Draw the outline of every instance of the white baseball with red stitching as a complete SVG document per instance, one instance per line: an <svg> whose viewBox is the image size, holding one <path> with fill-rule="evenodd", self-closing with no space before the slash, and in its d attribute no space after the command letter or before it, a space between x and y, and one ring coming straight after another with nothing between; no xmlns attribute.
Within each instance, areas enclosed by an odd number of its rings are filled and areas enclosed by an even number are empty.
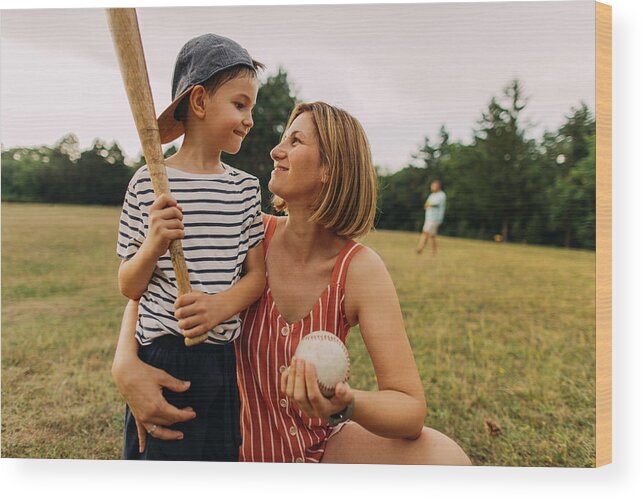
<svg viewBox="0 0 643 499"><path fill-rule="evenodd" d="M338 383L349 380L350 371L350 365L348 352L345 346L337 336L327 331L317 331L309 334L302 338L295 352L295 357L311 363L315 366L320 390L325 397L332 397L335 392L335 388Z"/></svg>

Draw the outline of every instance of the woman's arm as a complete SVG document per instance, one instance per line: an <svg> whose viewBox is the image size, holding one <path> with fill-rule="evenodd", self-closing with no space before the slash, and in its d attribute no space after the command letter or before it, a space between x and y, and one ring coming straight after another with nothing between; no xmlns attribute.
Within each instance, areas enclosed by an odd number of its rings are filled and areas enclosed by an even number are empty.
<svg viewBox="0 0 643 499"><path fill-rule="evenodd" d="M195 418L196 414L192 409L188 408L179 409L169 404L162 395L161 389L166 388L176 392L186 391L190 386L189 382L176 379L165 372L149 365L140 360L138 356L138 343L135 338L135 329L138 311L138 303L130 300L125 309L117 346L112 367L112 375L118 389L128 405L137 422L140 453L145 449L146 430L155 424L159 427L154 433L154 437L165 440L177 440L183 437L182 433L161 427Z"/></svg>
<svg viewBox="0 0 643 499"><path fill-rule="evenodd" d="M355 255L349 268L345 288L345 307L347 318L351 324L359 324L363 339L372 361L378 385L378 392L355 391L355 409L352 419L368 430L381 436L397 438L414 438L419 436L422 430L426 413L426 402L423 389L405 328L397 294L391 278L381 258L369 248L364 248Z"/></svg>
<svg viewBox="0 0 643 499"><path fill-rule="evenodd" d="M324 398L319 391L313 366L296 358L282 375L281 390L295 401L308 416L325 418L344 409L352 399L355 403L352 419L373 433L387 438L417 438L421 434L426 413L425 397L409 342L405 331L397 294L389 274L379 256L366 247L354 257L350 265L345 286L345 311L350 324L355 325L359 323L364 342L371 357L378 384L378 391L365 391L353 390L345 383L338 384L334 396L329 400Z"/></svg>

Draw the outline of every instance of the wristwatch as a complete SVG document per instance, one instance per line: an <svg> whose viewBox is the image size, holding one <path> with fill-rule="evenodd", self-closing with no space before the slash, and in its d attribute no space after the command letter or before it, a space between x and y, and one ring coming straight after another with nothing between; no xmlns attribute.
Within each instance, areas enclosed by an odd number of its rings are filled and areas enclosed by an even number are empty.
<svg viewBox="0 0 643 499"><path fill-rule="evenodd" d="M326 420L331 426L335 426L343 422L349 421L354 412L355 402L354 397L349 404L340 412L330 415Z"/></svg>

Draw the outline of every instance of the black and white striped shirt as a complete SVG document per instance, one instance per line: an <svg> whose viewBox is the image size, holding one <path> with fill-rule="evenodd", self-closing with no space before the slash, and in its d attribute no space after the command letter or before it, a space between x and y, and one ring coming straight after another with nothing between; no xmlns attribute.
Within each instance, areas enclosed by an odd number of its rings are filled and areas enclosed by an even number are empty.
<svg viewBox="0 0 643 499"><path fill-rule="evenodd" d="M227 290L240 279L246 253L263 240L263 230L259 181L256 177L223 164L225 171L220 174L199 174L166 167L171 191L182 208L185 237L182 242L192 290L212 294ZM181 335L174 313L174 303L179 293L168 250L160 259L145 292L140 300L136 336L141 345L149 344L154 338L167 334ZM147 166L143 166L134 175L130 182L125 198L119 226L117 253L122 259L130 259L144 242L149 226L149 209L155 198ZM208 342L218 344L230 342L239 336L241 323L239 316L235 315L209 332Z"/></svg>

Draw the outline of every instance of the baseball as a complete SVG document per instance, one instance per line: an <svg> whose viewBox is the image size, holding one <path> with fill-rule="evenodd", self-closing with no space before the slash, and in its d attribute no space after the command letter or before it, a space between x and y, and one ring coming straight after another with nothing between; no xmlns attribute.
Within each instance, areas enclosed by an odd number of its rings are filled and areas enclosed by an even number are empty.
<svg viewBox="0 0 643 499"><path fill-rule="evenodd" d="M315 366L320 390L323 395L329 398L333 396L335 392L335 386L339 383L348 380L350 374L349 365L349 357L348 352L345 346L338 337L331 333L326 331L315 331L302 338L295 352L295 357L311 363Z"/></svg>

